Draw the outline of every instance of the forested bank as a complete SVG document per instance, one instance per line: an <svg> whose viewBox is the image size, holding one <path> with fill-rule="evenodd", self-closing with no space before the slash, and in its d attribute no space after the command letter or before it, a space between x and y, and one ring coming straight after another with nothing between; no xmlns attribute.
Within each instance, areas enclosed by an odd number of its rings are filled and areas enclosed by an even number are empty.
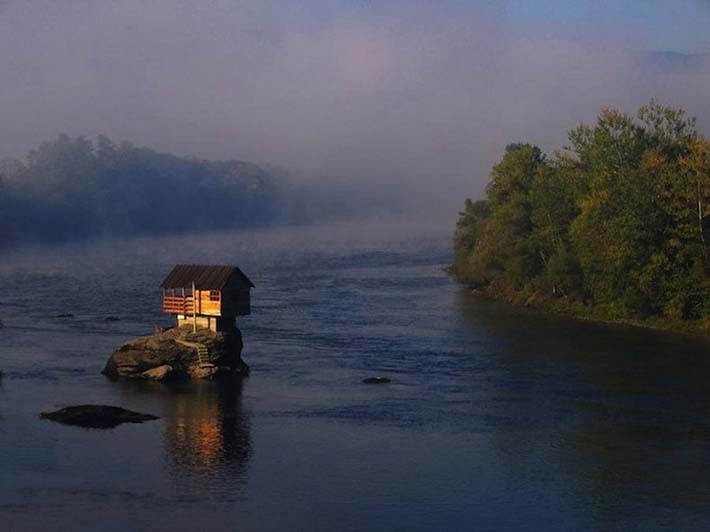
<svg viewBox="0 0 710 532"><path fill-rule="evenodd" d="M451 270L457 278L489 296L599 319L645 321L652 324L710 330L710 141L696 132L695 121L682 110L651 103L639 109L635 116L613 109L604 109L593 125L582 124L569 133L569 145L550 157L531 144L509 144L502 159L493 167L485 199L474 201L468 199L457 223L454 239L455 262Z"/></svg>
<svg viewBox="0 0 710 532"><path fill-rule="evenodd" d="M255 165L240 161L212 161L178 157L123 142L117 145L104 136L94 141L61 135L55 141L43 143L23 159L5 159L0 166L0 245L22 244L28 242L64 240L109 235L154 234L194 231L217 227L252 226L268 223L276 217L280 199L280 185L269 173Z"/></svg>
<svg viewBox="0 0 710 532"><path fill-rule="evenodd" d="M181 157L122 142L117 144L102 135L94 141L61 135L56 140L42 144L21 159L0 159L0 248L30 243L53 242L111 236L151 235L191 233L215 229L243 229L275 224L301 224L338 218L352 218L395 208L392 197L377 197L362 188L315 181L296 183L280 170L265 169L252 163L237 160L219 161Z"/></svg>

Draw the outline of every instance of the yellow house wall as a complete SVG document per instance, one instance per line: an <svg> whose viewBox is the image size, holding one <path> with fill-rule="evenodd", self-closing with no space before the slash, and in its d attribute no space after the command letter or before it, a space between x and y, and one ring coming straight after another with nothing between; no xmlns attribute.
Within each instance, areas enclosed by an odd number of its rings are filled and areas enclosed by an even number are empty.
<svg viewBox="0 0 710 532"><path fill-rule="evenodd" d="M197 313L210 316L221 316L221 301L210 301L210 292L198 290L197 292L198 298L197 296L198 306Z"/></svg>

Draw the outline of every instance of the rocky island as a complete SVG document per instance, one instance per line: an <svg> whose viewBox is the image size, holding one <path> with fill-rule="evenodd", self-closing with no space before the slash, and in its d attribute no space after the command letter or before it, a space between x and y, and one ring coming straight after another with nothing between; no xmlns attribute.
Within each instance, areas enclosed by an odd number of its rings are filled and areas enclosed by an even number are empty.
<svg viewBox="0 0 710 532"><path fill-rule="evenodd" d="M192 327L182 326L173 328L150 335L136 338L127 342L112 353L102 373L111 378L162 380L170 378L186 378L209 379L232 374L248 375L250 369L240 356L243 346L241 332L236 326L232 330L216 332L200 327L194 333Z"/></svg>

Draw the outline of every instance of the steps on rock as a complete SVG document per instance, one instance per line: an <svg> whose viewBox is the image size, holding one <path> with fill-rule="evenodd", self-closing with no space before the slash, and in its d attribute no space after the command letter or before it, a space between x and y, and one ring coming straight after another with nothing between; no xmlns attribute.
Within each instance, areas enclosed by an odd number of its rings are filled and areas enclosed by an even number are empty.
<svg viewBox="0 0 710 532"><path fill-rule="evenodd" d="M200 367L205 368L215 367L215 365L211 363L209 356L209 350L207 346L201 343L182 340L177 340L176 338L176 342L186 346L194 348L196 351Z"/></svg>
<svg viewBox="0 0 710 532"><path fill-rule="evenodd" d="M199 362L200 367L214 367L214 364L211 363L209 357L209 351L207 347L203 344L199 344L197 348L197 354Z"/></svg>

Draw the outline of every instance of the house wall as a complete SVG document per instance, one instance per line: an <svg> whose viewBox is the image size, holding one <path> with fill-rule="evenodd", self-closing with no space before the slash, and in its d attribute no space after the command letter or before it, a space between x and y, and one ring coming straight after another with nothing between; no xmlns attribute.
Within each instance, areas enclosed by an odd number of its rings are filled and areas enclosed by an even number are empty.
<svg viewBox="0 0 710 532"><path fill-rule="evenodd" d="M231 290L223 292L222 313L224 315L238 316L250 314L250 294L249 289L231 289Z"/></svg>
<svg viewBox="0 0 710 532"><path fill-rule="evenodd" d="M221 301L212 301L210 298L210 291L202 290L197 290L197 296L196 300L198 301L197 313L200 314L212 316L218 316L222 315Z"/></svg>
<svg viewBox="0 0 710 532"><path fill-rule="evenodd" d="M223 316L240 316L250 314L250 286L239 283L228 283L224 288L222 292L222 303L221 310Z"/></svg>

